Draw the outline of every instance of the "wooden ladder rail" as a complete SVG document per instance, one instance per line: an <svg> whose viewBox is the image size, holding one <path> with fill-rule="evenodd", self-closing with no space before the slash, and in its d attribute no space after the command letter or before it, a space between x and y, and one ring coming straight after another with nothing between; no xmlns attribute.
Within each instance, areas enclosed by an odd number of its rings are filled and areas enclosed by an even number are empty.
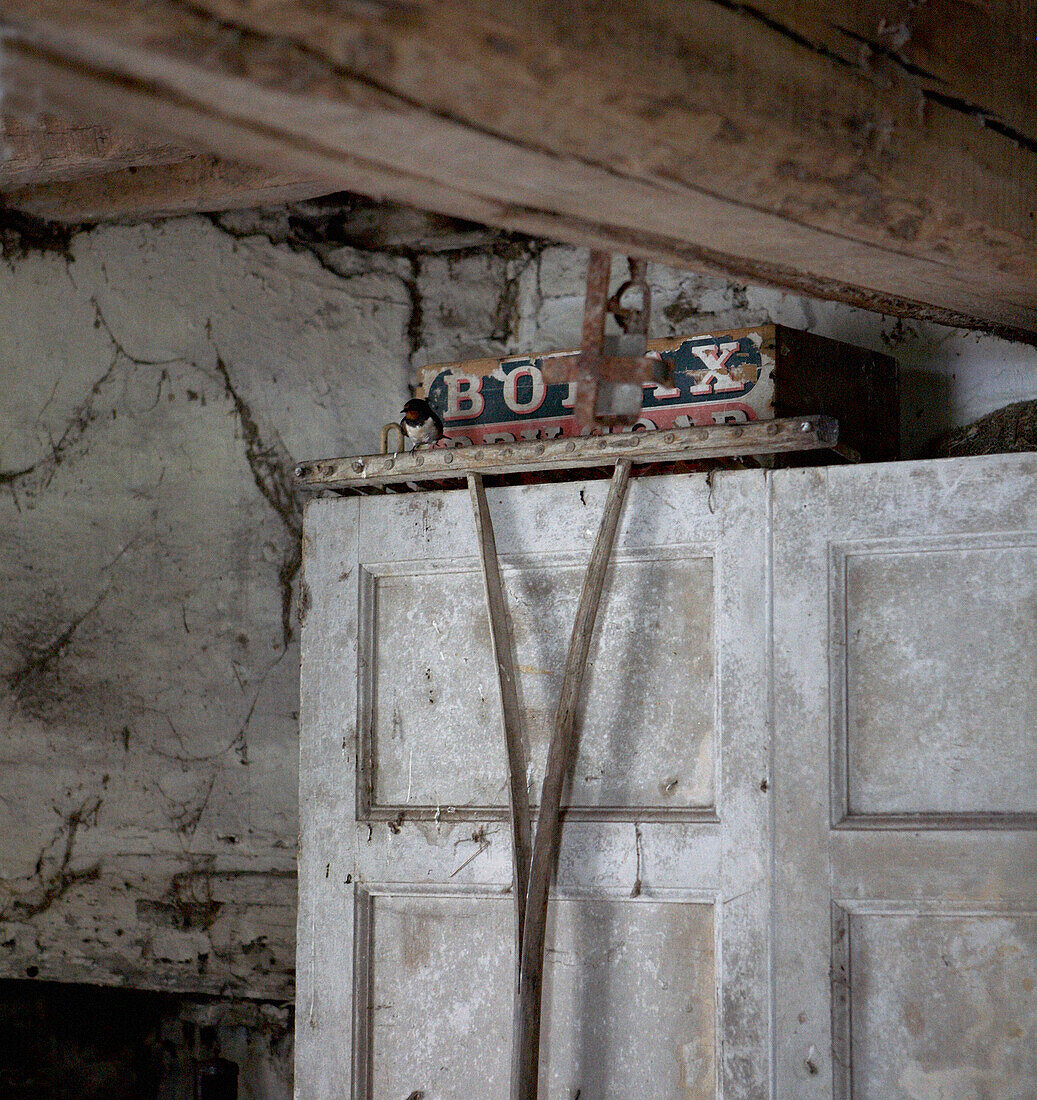
<svg viewBox="0 0 1037 1100"><path fill-rule="evenodd" d="M481 474L468 475L479 540L494 649L496 654L510 772L511 825L516 905L516 988L514 1004L510 1090L510 1100L536 1100L538 1093L543 971L549 886L557 860L561 831L561 797L576 754L575 719L585 673L588 653L632 465L628 458L617 461L600 524L585 575L569 645L542 791L535 842L529 857L529 806L510 635L493 530Z"/></svg>

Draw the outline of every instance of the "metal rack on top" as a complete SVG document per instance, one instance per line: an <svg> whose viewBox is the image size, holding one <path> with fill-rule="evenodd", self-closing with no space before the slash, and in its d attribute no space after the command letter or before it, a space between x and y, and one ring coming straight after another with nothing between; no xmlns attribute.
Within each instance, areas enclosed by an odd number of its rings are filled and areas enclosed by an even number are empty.
<svg viewBox="0 0 1037 1100"><path fill-rule="evenodd" d="M618 460L627 459L645 473L687 468L688 463L728 459L738 459L838 448L838 423L831 417L814 415L730 425L685 428L654 432L626 432L603 435L456 447L438 446L393 454L376 454L317 460L296 466L297 485L308 490L332 490L345 495L466 487L469 474L479 474L486 478L503 478L520 474L571 474L574 478L600 468L607 475Z"/></svg>

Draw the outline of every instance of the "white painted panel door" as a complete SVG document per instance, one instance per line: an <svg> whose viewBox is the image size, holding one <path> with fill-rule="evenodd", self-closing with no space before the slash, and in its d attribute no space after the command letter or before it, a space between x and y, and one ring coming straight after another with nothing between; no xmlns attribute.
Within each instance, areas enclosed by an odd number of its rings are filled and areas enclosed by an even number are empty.
<svg viewBox="0 0 1037 1100"><path fill-rule="evenodd" d="M630 485L593 645L547 945L542 1092L553 1100L644 1100L765 1096L770 1090L769 859L766 479L759 473L636 479ZM307 510L305 564L309 609L304 631L297 1069L297 1094L307 1100L491 1100L507 1097L514 920L500 710L469 494L432 492L312 502ZM553 711L582 576L603 507L607 481L490 490L489 496L513 629L532 798L538 797Z"/></svg>
<svg viewBox="0 0 1037 1100"><path fill-rule="evenodd" d="M1026 456L721 476L638 479L631 486L596 636L548 946L544 1092L552 1098L661 1097L1019 1100L1037 1095L1037 459ZM297 1085L301 1098L504 1097L513 952L504 751L469 497L458 492L314 502L307 517L306 576L311 605L304 638ZM514 631L533 795L539 790L553 704L584 564L604 502L604 482L500 490L490 494Z"/></svg>
<svg viewBox="0 0 1037 1100"><path fill-rule="evenodd" d="M951 461L787 471L773 477L775 916L776 1093L790 1100L979 1100L1030 1100L1037 1095L1037 589L1037 455L1016 455Z"/></svg>

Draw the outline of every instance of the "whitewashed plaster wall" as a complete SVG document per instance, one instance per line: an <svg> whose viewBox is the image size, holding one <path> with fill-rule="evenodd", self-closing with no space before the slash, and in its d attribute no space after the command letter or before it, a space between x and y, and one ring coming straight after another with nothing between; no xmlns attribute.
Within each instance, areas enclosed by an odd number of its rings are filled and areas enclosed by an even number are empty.
<svg viewBox="0 0 1037 1100"><path fill-rule="evenodd" d="M0 902L0 973L286 999L293 989L298 647L292 604L297 588L302 516L288 474L299 459L374 450L381 423L396 418L414 368L434 360L571 346L579 340L584 253L472 233L435 250L366 251L332 245L299 245L276 214L99 228L73 235L66 252L27 253L0 266ZM992 338L891 319L711 278L653 268L655 335L696 332L773 320L893 353L905 368L904 428L909 451L916 453L932 433L1037 393L1037 350Z"/></svg>
<svg viewBox="0 0 1037 1100"><path fill-rule="evenodd" d="M406 330L412 307L402 279L410 264L383 255L341 255L338 274L262 239L239 241L202 220L179 220L154 227L108 228L75 236L68 255L29 255L0 269L0 470L0 573L2 577L0 833L3 837L0 942L4 973L282 997L292 994L298 648L289 606L300 561L301 512L288 484L293 455L368 447L374 425L396 415L407 392Z"/></svg>

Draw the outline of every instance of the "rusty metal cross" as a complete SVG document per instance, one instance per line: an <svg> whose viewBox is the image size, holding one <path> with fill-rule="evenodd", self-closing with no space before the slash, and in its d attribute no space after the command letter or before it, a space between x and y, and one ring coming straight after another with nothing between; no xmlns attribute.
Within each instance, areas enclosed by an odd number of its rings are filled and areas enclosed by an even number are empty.
<svg viewBox="0 0 1037 1100"><path fill-rule="evenodd" d="M580 433L598 427L612 427L635 424L641 414L643 385L647 382L672 382L672 367L662 359L649 357L647 353L647 338L650 309L650 289L646 279L647 263L644 259L628 258L629 277L612 296L608 295L612 262L609 253L592 250L589 261L581 349L577 355L554 357L544 362L543 372L546 382L575 382L574 420ZM605 334L605 320L611 315L622 332L616 334ZM639 296L639 304L624 305L624 298Z"/></svg>

